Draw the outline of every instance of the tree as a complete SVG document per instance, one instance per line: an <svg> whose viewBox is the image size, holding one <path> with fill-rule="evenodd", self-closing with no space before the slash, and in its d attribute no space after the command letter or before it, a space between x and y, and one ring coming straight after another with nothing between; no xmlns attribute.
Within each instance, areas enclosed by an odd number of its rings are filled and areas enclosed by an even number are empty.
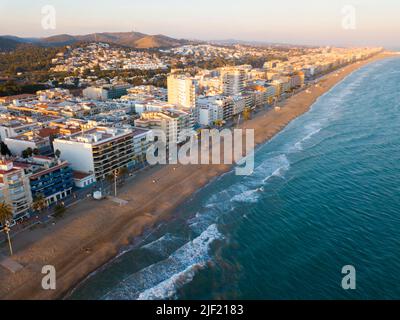
<svg viewBox="0 0 400 320"><path fill-rule="evenodd" d="M121 177L122 177L126 176L129 172L128 168L127 167L123 167L119 169L118 170L118 176Z"/></svg>
<svg viewBox="0 0 400 320"><path fill-rule="evenodd" d="M112 183L113 183L114 179L114 175L115 174L111 173L107 175L106 174L106 178L107 182Z"/></svg>
<svg viewBox="0 0 400 320"><path fill-rule="evenodd" d="M3 201L4 202L0 203L0 223L5 226L5 222L11 220L13 217L13 213L11 207Z"/></svg>
<svg viewBox="0 0 400 320"><path fill-rule="evenodd" d="M54 209L54 217L59 218L61 218L64 214L66 212L66 208L64 204L60 203L56 205Z"/></svg>
<svg viewBox="0 0 400 320"><path fill-rule="evenodd" d="M28 148L22 151L22 157L26 159L27 158L31 157L33 155L33 151L32 148L28 147Z"/></svg>
<svg viewBox="0 0 400 320"><path fill-rule="evenodd" d="M245 120L249 120L251 117L251 109L247 107L246 107L243 112L244 121Z"/></svg>
<svg viewBox="0 0 400 320"><path fill-rule="evenodd" d="M4 231L7 235L8 242L9 246L10 254L13 255L13 253L10 236L9 235L10 229L8 224L11 219L12 221L13 215L13 211L11 207L3 201L0 205L0 222L3 226L4 227Z"/></svg>
<svg viewBox="0 0 400 320"><path fill-rule="evenodd" d="M217 127L222 127L223 123L223 121L221 120L215 120L214 123Z"/></svg>
<svg viewBox="0 0 400 320"><path fill-rule="evenodd" d="M43 210L47 207L47 203L45 198L43 194L38 194L35 198L32 205L32 209L35 211L39 211L39 212Z"/></svg>
<svg viewBox="0 0 400 320"><path fill-rule="evenodd" d="M7 145L3 142L0 143L0 147L1 155L4 156L12 156L12 155Z"/></svg>
<svg viewBox="0 0 400 320"><path fill-rule="evenodd" d="M123 184L126 176L128 175L129 171L127 167L123 167L117 170L117 177L120 178L120 183Z"/></svg>

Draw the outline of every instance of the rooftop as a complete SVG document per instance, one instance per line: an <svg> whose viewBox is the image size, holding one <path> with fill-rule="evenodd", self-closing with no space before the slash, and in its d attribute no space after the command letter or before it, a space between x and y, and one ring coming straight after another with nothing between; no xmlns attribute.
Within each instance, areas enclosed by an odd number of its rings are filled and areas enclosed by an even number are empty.
<svg viewBox="0 0 400 320"><path fill-rule="evenodd" d="M133 131L130 129L117 128L103 127L96 127L85 131L81 131L80 133L76 133L56 140L57 141L67 141L79 143L97 144L106 142L121 137L125 135L132 135Z"/></svg>
<svg viewBox="0 0 400 320"><path fill-rule="evenodd" d="M92 173L87 173L79 171L73 171L73 178L77 180L81 180L93 175Z"/></svg>

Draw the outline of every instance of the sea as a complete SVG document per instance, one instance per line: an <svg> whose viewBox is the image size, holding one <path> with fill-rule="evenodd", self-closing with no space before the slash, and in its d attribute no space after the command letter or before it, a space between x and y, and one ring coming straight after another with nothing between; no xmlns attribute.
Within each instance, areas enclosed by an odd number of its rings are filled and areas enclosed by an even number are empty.
<svg viewBox="0 0 400 320"><path fill-rule="evenodd" d="M374 62L354 72L319 99L308 112L293 121L270 141L258 147L255 154L255 170L251 176L236 176L234 171L222 175L200 190L175 212L174 218L147 234L109 263L94 273L73 290L68 299L132 300L171 299L265 299L273 300L302 299L400 299L400 58L394 57ZM346 291L342 285L344 266L353 266L356 289Z"/></svg>

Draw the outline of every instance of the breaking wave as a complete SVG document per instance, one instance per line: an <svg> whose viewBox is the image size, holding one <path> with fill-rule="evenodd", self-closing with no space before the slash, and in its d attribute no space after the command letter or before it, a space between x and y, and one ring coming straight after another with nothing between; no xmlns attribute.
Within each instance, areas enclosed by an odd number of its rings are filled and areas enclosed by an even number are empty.
<svg viewBox="0 0 400 320"><path fill-rule="evenodd" d="M145 268L130 276L121 282L118 287L105 295L102 299L109 300L158 299L164 299L173 298L177 289L192 279L196 271L206 266L207 262L211 259L209 254L210 246L213 242L219 239L223 239L222 235L218 230L216 223L208 227L205 231L196 238L182 246L166 259Z"/></svg>

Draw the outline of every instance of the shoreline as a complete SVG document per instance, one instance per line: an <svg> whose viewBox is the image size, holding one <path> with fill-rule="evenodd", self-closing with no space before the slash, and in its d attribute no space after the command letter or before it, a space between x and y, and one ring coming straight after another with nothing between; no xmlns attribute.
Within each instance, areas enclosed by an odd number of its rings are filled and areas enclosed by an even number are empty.
<svg viewBox="0 0 400 320"><path fill-rule="evenodd" d="M130 202L127 206L121 207L107 200L99 202L87 200L69 209L65 218L57 222L55 226L39 227L32 231L28 231L14 239L14 246L17 252L14 257L25 268L16 274L12 274L0 267L0 299L59 299L67 296L89 277L111 262L127 248L136 246L161 225L173 219L176 209L194 197L197 192L232 169L232 165L191 165L187 166L177 165L175 170L170 166L160 166L149 168L137 174L134 180L120 189L119 197ZM249 121L242 123L240 127L255 129L255 144L257 148L281 132L290 122L310 110L317 100L357 70L370 63L394 55L382 53L367 60L344 67L318 79L319 87L312 86L308 89L310 93L304 90L280 103L281 111L265 110L259 112ZM41 268L45 265L55 265L57 272L57 291L44 291L41 287ZM160 180L156 185L152 183L153 179Z"/></svg>

